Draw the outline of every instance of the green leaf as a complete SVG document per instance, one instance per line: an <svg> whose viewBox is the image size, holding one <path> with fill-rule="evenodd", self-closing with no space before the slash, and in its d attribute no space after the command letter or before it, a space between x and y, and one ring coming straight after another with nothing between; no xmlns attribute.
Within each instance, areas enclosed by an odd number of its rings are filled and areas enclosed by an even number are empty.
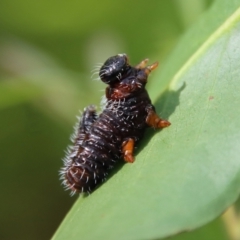
<svg viewBox="0 0 240 240"><path fill-rule="evenodd" d="M240 148L240 110L239 106L240 98L240 86L239 82L240 68L240 50L239 46L240 28L240 1L226 1L217 1L212 8L196 26L189 31L162 69L160 76L156 72L151 80L150 95L154 97L156 107L161 116L169 119L172 124L169 128L156 132L148 131L145 140L140 145L136 160L133 164L125 164L115 171L108 181L87 197L80 197L66 217L53 238L54 240L69 239L153 239L166 237L179 232L196 228L214 219L236 200L240 191ZM205 21L205 30L203 34L199 26ZM163 90L165 85L169 88L159 96L159 90ZM195 45L190 43L198 38L202 39ZM181 47L184 54L179 56ZM175 61L176 57L181 60Z"/></svg>

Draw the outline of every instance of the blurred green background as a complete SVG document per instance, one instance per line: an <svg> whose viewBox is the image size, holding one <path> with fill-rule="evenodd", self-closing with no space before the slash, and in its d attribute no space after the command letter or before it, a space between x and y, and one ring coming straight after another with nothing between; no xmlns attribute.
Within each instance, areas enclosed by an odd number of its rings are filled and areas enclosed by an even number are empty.
<svg viewBox="0 0 240 240"><path fill-rule="evenodd" d="M0 239L49 239L53 234L76 198L70 197L68 192L64 192L59 180L58 171L62 165L62 160L66 146L70 143L69 138L79 110L92 103L98 105L105 86L100 81L94 81L91 71L98 63L102 63L110 56L119 53L128 53L131 63L136 64L147 57L152 61L164 61L184 31L194 23L203 12L211 6L213 0L192 0L112 1L108 0L68 1L43 0L38 2L26 0L0 0L0 157L1 163L0 174L1 178L0 231ZM219 222L215 222L194 234L201 239L208 234L215 235L215 228L219 229L223 226ZM183 239L197 239L189 237Z"/></svg>

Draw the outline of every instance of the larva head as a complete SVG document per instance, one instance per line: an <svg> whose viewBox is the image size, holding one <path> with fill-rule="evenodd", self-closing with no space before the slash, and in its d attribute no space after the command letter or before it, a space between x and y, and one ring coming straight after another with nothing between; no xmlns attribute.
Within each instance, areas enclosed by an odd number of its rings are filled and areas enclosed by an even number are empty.
<svg viewBox="0 0 240 240"><path fill-rule="evenodd" d="M118 55L108 58L101 68L99 74L100 77L103 82L111 85L112 84L119 82L120 82L123 76L130 68L128 61L128 58L126 54L118 54Z"/></svg>

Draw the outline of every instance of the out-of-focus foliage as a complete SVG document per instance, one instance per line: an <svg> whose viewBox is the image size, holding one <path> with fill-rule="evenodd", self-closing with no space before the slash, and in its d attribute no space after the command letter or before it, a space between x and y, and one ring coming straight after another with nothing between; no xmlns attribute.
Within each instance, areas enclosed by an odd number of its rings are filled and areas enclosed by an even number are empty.
<svg viewBox="0 0 240 240"><path fill-rule="evenodd" d="M130 56L131 62L136 63L148 56L153 61L157 58L160 62L164 60L186 28L193 24L198 18L211 4L212 0L176 0L154 1L149 2L141 0L135 1L112 1L108 0L98 1L58 1L0 0L0 7L0 153L1 167L0 234L0 239L49 239L58 226L75 199L70 197L63 190L58 179L58 170L62 164L60 159L64 156L64 150L69 143L68 139L79 110L91 103L98 104L103 93L104 85L91 79L91 71L97 63L102 62L108 57L117 53L126 52ZM193 233L193 235L184 234L178 239L207 239L213 232L221 231L221 223L217 222Z"/></svg>

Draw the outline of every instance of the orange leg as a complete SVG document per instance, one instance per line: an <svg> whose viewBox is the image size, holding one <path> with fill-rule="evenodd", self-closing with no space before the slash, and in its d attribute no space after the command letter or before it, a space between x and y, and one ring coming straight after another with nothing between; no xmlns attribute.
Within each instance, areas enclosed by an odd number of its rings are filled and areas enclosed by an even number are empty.
<svg viewBox="0 0 240 240"><path fill-rule="evenodd" d="M144 60L139 63L139 64L134 67L137 69L142 69L146 68L145 69L146 74L149 74L150 72L158 67L158 62L153 63L152 65L146 67L147 63L148 63L149 59L144 59Z"/></svg>
<svg viewBox="0 0 240 240"><path fill-rule="evenodd" d="M135 68L140 69L141 69L145 68L147 63L149 60L150 59L146 59L142 61L136 66L135 67Z"/></svg>
<svg viewBox="0 0 240 240"><path fill-rule="evenodd" d="M158 62L156 62L151 65L146 67L144 70L147 75L149 75L151 71L157 68L158 66Z"/></svg>
<svg viewBox="0 0 240 240"><path fill-rule="evenodd" d="M157 128L163 128L167 127L172 124L166 120L160 118L153 109L149 109L148 112L147 119L146 117L146 122L150 127Z"/></svg>
<svg viewBox="0 0 240 240"><path fill-rule="evenodd" d="M134 143L135 143L133 139L131 138L129 138L129 139L123 142L122 147L122 151L124 159L126 162L133 163L134 161L133 151L134 149Z"/></svg>

